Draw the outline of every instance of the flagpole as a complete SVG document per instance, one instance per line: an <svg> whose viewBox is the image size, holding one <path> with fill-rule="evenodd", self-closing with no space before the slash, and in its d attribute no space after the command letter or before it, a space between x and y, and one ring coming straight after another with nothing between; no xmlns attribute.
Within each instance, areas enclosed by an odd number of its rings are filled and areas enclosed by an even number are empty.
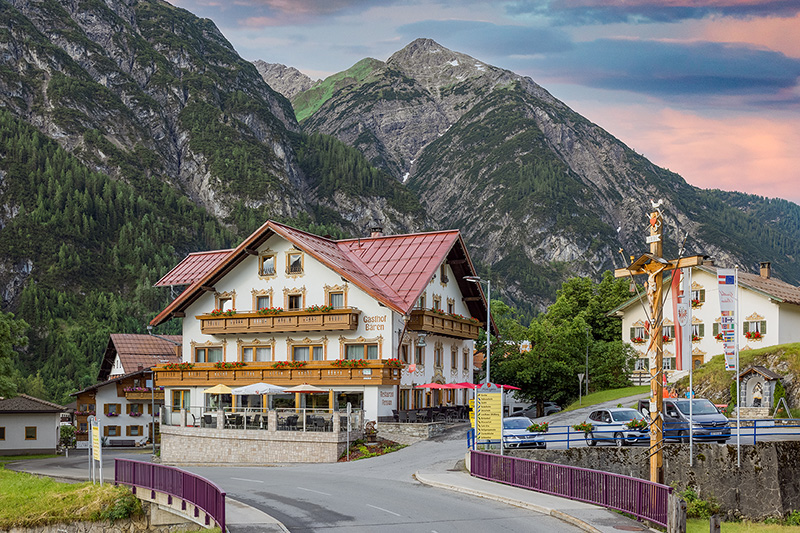
<svg viewBox="0 0 800 533"><path fill-rule="evenodd" d="M741 468L741 426L740 413L741 401L739 371L739 338L737 333L734 337L735 360L736 368L735 372L736 380L736 392L737 396L736 400L737 422L737 468ZM735 318L739 321L739 296L738 273L738 266L734 268L735 279L734 277L735 289ZM736 329L734 323L734 333Z"/></svg>

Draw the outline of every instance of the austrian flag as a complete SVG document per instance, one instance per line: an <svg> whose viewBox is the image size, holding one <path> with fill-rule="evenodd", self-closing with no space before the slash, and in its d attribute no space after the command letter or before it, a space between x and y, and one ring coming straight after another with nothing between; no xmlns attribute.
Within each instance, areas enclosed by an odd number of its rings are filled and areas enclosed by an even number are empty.
<svg viewBox="0 0 800 533"><path fill-rule="evenodd" d="M718 283L721 285L733 285L735 282L735 276L731 275L719 275L718 278Z"/></svg>

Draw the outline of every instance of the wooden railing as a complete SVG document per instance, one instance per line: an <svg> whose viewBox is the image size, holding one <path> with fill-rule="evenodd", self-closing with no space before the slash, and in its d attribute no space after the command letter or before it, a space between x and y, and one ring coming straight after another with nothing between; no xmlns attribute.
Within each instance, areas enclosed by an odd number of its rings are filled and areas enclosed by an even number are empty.
<svg viewBox="0 0 800 533"><path fill-rule="evenodd" d="M435 311L426 309L417 309L411 311L411 317L408 323L408 329L414 331L423 331L428 333L437 334L464 339L472 339L474 340L478 338L480 324L467 318L458 318L448 314L440 314Z"/></svg>
<svg viewBox="0 0 800 533"><path fill-rule="evenodd" d="M130 401L137 400L144 400L149 401L153 399L157 401L164 401L164 390L156 390L155 392L131 391L124 391L125 398Z"/></svg>
<svg viewBox="0 0 800 533"><path fill-rule="evenodd" d="M257 312L240 312L230 316L205 314L196 316L201 323L201 333L206 334L231 334L287 332L324 331L355 331L358 327L360 310L349 308L332 310L327 312L298 310L294 311L285 311L275 314L261 314Z"/></svg>
<svg viewBox="0 0 800 533"><path fill-rule="evenodd" d="M333 361L308 361L303 368L276 368L274 362L248 362L245 367L236 369L215 369L213 363L195 363L191 369L179 370L168 370L161 366L153 367L156 374L156 382L161 386L169 386L212 385L222 383L232 386L241 386L262 382L288 387L305 383L317 385L394 385L399 384L402 370L382 360L369 361L367 367L349 368L334 366Z"/></svg>

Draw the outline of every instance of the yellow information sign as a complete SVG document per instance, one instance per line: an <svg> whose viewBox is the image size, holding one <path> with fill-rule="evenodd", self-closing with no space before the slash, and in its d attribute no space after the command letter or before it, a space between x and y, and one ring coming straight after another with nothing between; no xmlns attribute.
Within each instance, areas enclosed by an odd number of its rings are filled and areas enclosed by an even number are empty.
<svg viewBox="0 0 800 533"><path fill-rule="evenodd" d="M476 404L476 440L500 440L502 437L502 393L478 393Z"/></svg>
<svg viewBox="0 0 800 533"><path fill-rule="evenodd" d="M469 399L469 416L470 426L475 429L475 410L474 401L475 403L474 397L473 399Z"/></svg>
<svg viewBox="0 0 800 533"><path fill-rule="evenodd" d="M99 426L95 425L92 425L92 451L94 460L101 461L101 446L100 437Z"/></svg>

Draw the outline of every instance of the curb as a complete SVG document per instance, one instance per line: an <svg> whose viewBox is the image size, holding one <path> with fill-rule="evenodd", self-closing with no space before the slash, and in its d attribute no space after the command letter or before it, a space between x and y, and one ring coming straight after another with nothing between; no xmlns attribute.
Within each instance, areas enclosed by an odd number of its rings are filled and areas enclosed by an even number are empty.
<svg viewBox="0 0 800 533"><path fill-rule="evenodd" d="M419 470L411 476L419 482L426 485L471 495L496 501L548 515L577 527L589 533L602 533L598 529L584 521L557 510L511 498L500 496L486 492L435 481L421 477Z"/></svg>

